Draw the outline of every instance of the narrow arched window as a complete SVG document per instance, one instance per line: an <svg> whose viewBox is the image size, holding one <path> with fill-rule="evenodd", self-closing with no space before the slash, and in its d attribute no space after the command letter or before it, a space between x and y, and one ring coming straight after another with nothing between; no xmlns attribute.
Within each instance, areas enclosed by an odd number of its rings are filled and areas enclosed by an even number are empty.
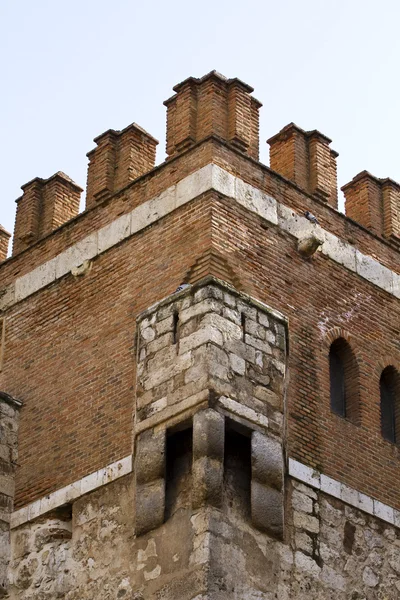
<svg viewBox="0 0 400 600"><path fill-rule="evenodd" d="M358 364L349 343L343 338L339 338L332 343L330 348L329 357L330 393L330 400L331 410L338 415L346 418L356 424L360 422L359 397Z"/></svg>
<svg viewBox="0 0 400 600"><path fill-rule="evenodd" d="M380 395L381 417L381 430L383 438L393 443L400 443L400 376L397 370L392 366L387 366L382 372L380 379Z"/></svg>

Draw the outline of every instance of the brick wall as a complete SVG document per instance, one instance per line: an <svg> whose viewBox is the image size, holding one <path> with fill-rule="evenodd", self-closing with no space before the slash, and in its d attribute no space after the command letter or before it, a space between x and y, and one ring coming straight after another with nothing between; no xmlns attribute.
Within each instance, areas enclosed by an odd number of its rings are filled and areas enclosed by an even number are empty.
<svg viewBox="0 0 400 600"><path fill-rule="evenodd" d="M389 362L399 365L399 300L319 253L309 260L299 255L295 238L217 193L209 191L94 259L90 269L82 276L67 275L6 311L7 333L4 369L0 376L0 388L24 400L20 439L20 466L17 477L17 501L18 507L132 452L132 421L135 399L133 385L135 370L135 318L139 313L170 293L202 263L206 273L221 275L220 264L229 264L226 277L237 287L282 312L289 320L289 362L287 450L288 454L388 503L400 507L396 486L400 473L399 448L383 440L380 434L379 397L380 370ZM228 125L220 131L219 126L206 131L213 137L191 139L184 152L177 151L170 131L171 155L167 162L131 182L127 178L121 191L95 203L93 207L0 266L1 288L106 224L168 188L212 161L301 214L309 209L324 228L398 273L399 256L395 240L370 231L334 210L335 175L325 148L321 156L308 149L308 160L331 171L328 186L308 170L306 183L297 180L290 169L276 173L254 160L249 149L234 143ZM361 411L359 427L329 411L328 352L332 329L340 331L349 341L359 364ZM228 86L213 75L201 85L207 97ZM396 205L392 195L386 205ZM231 98L235 111L239 101ZM218 262L203 257L218 256Z"/></svg>

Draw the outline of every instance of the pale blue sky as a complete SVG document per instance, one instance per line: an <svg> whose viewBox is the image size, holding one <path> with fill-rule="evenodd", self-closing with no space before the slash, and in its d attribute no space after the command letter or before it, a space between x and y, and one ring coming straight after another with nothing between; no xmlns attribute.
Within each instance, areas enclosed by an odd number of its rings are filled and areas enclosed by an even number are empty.
<svg viewBox="0 0 400 600"><path fill-rule="evenodd" d="M254 94L264 105L261 111L261 161L268 164L268 147L264 141L291 121L306 129L318 129L333 139L332 147L339 152L338 167L339 185L346 183L358 172L365 169L380 177L388 176L400 181L400 116L399 112L400 4L399 0L262 0L200 0L154 0L150 2L125 0L0 0L0 46L1 68L0 120L1 124L0 171L2 187L0 201L0 223L12 232L15 214L14 200L21 194L20 186L36 176L47 177L61 169L84 188L86 179L87 153L94 145L92 139L109 128L120 129L135 121L160 140L158 162L164 159L165 135L165 108L162 102L171 95L173 85L189 76L201 76L214 68L228 77L238 77L255 87Z"/></svg>

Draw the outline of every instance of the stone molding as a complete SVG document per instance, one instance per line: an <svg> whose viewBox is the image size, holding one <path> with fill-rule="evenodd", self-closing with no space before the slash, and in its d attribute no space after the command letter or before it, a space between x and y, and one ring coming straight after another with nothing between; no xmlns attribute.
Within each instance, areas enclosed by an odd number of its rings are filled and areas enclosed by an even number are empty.
<svg viewBox="0 0 400 600"><path fill-rule="evenodd" d="M314 234L322 241L321 252L329 258L395 297L400 298L400 274L394 272L370 256L362 253L353 246L308 220L283 204L279 203L272 197L214 164L209 164L186 177L157 196L147 201L71 246L57 256L17 279L0 292L0 311L21 301L67 274L73 269L92 259L204 193L211 190L218 192L234 200L239 204L299 240Z"/></svg>
<svg viewBox="0 0 400 600"><path fill-rule="evenodd" d="M373 498L349 486L323 474L318 471L289 457L288 472L290 476L328 495L336 498L366 513L374 516L396 527L400 528L400 511Z"/></svg>
<svg viewBox="0 0 400 600"><path fill-rule="evenodd" d="M107 466L45 496L35 501L12 513L11 518L11 530L48 512L69 503L86 494L132 472L132 454Z"/></svg>

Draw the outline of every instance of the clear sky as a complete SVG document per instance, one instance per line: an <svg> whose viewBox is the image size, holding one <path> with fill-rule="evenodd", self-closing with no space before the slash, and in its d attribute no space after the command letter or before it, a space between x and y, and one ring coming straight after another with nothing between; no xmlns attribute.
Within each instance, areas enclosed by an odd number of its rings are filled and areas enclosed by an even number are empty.
<svg viewBox="0 0 400 600"><path fill-rule="evenodd" d="M200 77L214 68L228 77L238 77L254 87L254 94L263 104L261 111L261 161L268 164L268 147L264 141L292 121L304 129L317 129L333 139L332 147L339 152L338 167L339 184L343 185L364 168L379 177L390 177L400 182L399 145L400 141L399 84L400 45L400 0L198 0L152 0L0 0L0 118L2 142L0 146L0 172L1 178L0 223L12 232L15 215L15 199L21 194L20 186L36 176L47 177L59 170L64 171L84 188L86 179L87 152L94 147L93 138L109 128L120 129L135 121L160 140L158 162L164 161L165 135L165 108L162 102L171 95L173 85L190 76Z"/></svg>

